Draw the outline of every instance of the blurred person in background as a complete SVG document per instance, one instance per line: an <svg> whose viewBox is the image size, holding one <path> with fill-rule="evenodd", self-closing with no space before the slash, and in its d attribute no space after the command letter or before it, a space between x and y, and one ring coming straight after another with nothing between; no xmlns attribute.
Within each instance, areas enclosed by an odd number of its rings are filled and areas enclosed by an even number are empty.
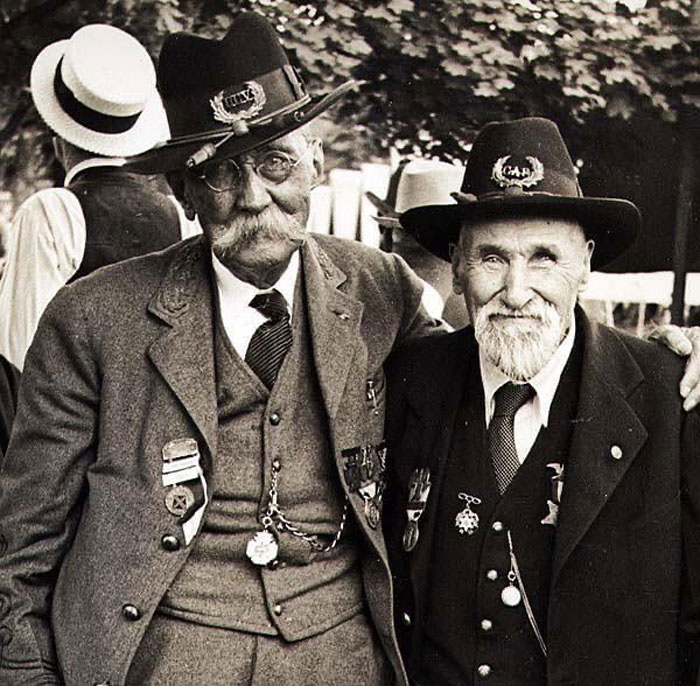
<svg viewBox="0 0 700 686"><path fill-rule="evenodd" d="M8 233L7 257L0 284L0 352L20 371L42 312L58 290L65 284L107 264L167 247L193 231L162 176L142 176L121 170L125 157L143 152L169 136L167 121L156 87L155 71L150 56L137 40L118 28L100 24L84 26L67 39L46 46L34 61L31 72L31 94L37 110L54 135L55 156L66 171L64 187L40 190L25 201L17 212Z"/></svg>
<svg viewBox="0 0 700 686"><path fill-rule="evenodd" d="M378 223L381 236L379 247L384 251L398 254L406 261L421 279L424 285L423 304L430 315L443 320L453 329L460 329L468 323L468 315L462 298L452 293L452 280L449 265L433 255L400 227L399 215L416 206L438 204L455 204L451 193L459 190L464 173L464 167L458 165L432 160L417 159L409 161L402 161L390 177L386 198L382 199L370 191L365 194L378 210L375 219Z"/></svg>

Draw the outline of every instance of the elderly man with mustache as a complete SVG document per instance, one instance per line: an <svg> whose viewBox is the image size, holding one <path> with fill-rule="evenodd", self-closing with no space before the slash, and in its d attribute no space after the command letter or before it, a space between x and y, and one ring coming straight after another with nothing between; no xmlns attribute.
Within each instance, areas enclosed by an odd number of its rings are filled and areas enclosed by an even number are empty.
<svg viewBox="0 0 700 686"><path fill-rule="evenodd" d="M349 83L322 97L312 97L285 55L273 27L259 14L241 13L221 41L185 34L166 37L158 62L158 82L173 137L168 143L127 163L140 172L165 172L190 216L198 215L205 236L100 272L63 289L48 308L28 355L14 433L3 467L0 506L0 684L104 685L361 684L367 686L406 682L393 627L391 581L380 522L385 470L383 435L385 391L383 363L394 346L440 327L420 309L422 285L401 259L350 241L306 234L311 188L319 182L323 167L323 148L307 125L349 90Z"/></svg>
<svg viewBox="0 0 700 686"><path fill-rule="evenodd" d="M533 118L485 126L475 140L457 205L416 208L401 216L402 225L435 254L452 262L455 291L463 294L474 327L413 342L391 359L388 381L387 431L389 476L384 522L396 590L396 624L411 683L417 686L536 685L619 686L696 684L700 622L700 415L683 411L681 398L672 391L683 373L678 359L660 346L590 322L576 301L592 270L617 257L635 239L641 221L635 205L623 200L583 197L567 150L554 122Z"/></svg>

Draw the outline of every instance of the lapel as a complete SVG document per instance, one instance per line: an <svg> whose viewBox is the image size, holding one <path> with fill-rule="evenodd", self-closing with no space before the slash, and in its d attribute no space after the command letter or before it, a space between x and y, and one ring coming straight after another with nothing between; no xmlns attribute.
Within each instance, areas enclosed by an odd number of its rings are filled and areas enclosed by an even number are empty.
<svg viewBox="0 0 700 686"><path fill-rule="evenodd" d="M469 327L444 336L444 350L432 356L433 362L420 377L421 383L413 384L409 391L408 402L419 417L422 440L418 456L409 467L409 472L418 467L429 466L432 484L425 510L419 522L419 541L414 551L410 556L411 576L417 599L426 596L418 590L429 576L424 572L430 567L436 517L452 438L454 421L462 399L469 364L476 359L476 347L472 329ZM437 393L431 390L437 388Z"/></svg>
<svg viewBox="0 0 700 686"><path fill-rule="evenodd" d="M183 243L176 253L160 286L149 304L149 311L168 325L160 337L151 344L148 353L155 367L189 414L202 435L212 457L215 453L217 436L217 415L213 343L214 339L213 328L214 308L209 269L209 253L205 242L200 238Z"/></svg>
<svg viewBox="0 0 700 686"><path fill-rule="evenodd" d="M363 310L363 303L339 290L347 278L310 235L301 250L301 260L304 279L314 361L325 406L330 420L334 418L345 387L356 347L361 343L360 328Z"/></svg>
<svg viewBox="0 0 700 686"><path fill-rule="evenodd" d="M647 439L647 431L627 399L644 379L643 373L616 333L596 325L579 312L576 325L581 327L584 346L577 414L567 461L560 516L553 560L552 583L556 582L559 573L572 551L587 531L629 468ZM614 459L612 451L614 445L623 451L621 459Z"/></svg>

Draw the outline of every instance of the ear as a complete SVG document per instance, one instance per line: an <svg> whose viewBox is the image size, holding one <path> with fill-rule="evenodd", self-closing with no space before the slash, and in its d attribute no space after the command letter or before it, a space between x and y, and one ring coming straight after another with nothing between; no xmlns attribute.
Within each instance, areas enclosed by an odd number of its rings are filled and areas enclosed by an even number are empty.
<svg viewBox="0 0 700 686"><path fill-rule="evenodd" d="M172 190L174 195L184 210L187 219L194 220L196 216L196 210L189 197L188 189L188 185L185 178L185 172L180 170L172 171L166 173L166 178Z"/></svg>
<svg viewBox="0 0 700 686"><path fill-rule="evenodd" d="M578 290L580 294L586 287L589 281L591 270L591 262L595 247L595 243L592 239L586 240L584 259L584 264L583 271Z"/></svg>

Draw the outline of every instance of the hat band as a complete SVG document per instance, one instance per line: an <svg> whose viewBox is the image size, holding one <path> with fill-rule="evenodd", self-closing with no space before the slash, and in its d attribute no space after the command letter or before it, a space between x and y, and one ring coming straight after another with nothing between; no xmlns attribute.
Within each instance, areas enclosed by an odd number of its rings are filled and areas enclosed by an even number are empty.
<svg viewBox="0 0 700 686"><path fill-rule="evenodd" d="M116 116L103 114L85 105L78 100L62 79L61 68L63 58L61 58L56 69L54 79L54 91L58 101L64 111L78 123L87 128L99 133L114 134L124 133L134 126L141 112L127 116Z"/></svg>

